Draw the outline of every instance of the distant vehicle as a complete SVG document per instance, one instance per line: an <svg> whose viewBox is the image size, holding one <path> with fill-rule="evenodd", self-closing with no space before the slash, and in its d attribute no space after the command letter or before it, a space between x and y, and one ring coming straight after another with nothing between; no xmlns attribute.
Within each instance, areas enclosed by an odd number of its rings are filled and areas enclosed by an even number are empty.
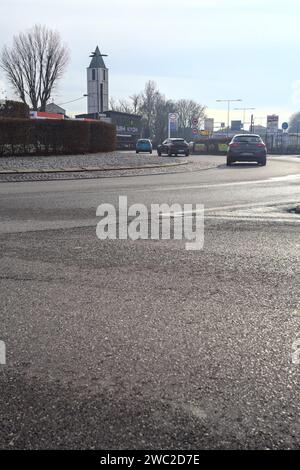
<svg viewBox="0 0 300 470"><path fill-rule="evenodd" d="M136 145L135 135L125 135L117 134L116 137L116 146L117 150L134 150Z"/></svg>
<svg viewBox="0 0 300 470"><path fill-rule="evenodd" d="M148 139L138 139L136 145L136 151L137 155L139 152L149 152L151 155L152 153L152 144L150 140Z"/></svg>
<svg viewBox="0 0 300 470"><path fill-rule="evenodd" d="M183 154L186 156L190 155L189 154L189 146L187 142L182 138L167 138L162 144L158 145L157 150L158 155L161 156L162 154L166 154L169 156L175 155L176 156L179 154Z"/></svg>
<svg viewBox="0 0 300 470"><path fill-rule="evenodd" d="M234 136L229 144L227 154L227 166L229 166L233 163L237 161L256 161L259 165L266 166L266 158L267 152L265 144L259 135L251 134L239 134Z"/></svg>

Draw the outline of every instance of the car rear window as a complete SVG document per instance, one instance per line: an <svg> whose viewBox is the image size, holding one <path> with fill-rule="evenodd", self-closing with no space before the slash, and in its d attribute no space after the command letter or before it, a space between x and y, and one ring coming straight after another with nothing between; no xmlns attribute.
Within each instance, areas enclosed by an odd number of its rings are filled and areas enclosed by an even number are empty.
<svg viewBox="0 0 300 470"><path fill-rule="evenodd" d="M185 142L184 139L171 139L171 142L180 143L184 143Z"/></svg>
<svg viewBox="0 0 300 470"><path fill-rule="evenodd" d="M243 142L252 143L261 142L261 138L258 136L238 136L233 139L234 142Z"/></svg>
<svg viewBox="0 0 300 470"><path fill-rule="evenodd" d="M147 144L151 143L148 141L150 140L139 140L138 143Z"/></svg>

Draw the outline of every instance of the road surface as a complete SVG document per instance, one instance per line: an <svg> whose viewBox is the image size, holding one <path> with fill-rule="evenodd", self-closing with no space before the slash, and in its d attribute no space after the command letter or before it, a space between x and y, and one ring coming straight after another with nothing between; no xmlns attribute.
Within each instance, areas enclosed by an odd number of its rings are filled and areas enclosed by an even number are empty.
<svg viewBox="0 0 300 470"><path fill-rule="evenodd" d="M299 448L300 437L299 370L295 341L300 337L299 258L300 236L300 217L288 211L300 202L300 159L271 159L266 167L251 165L237 165L227 168L223 157L194 157L190 158L214 159L218 168L198 172L89 180L0 184L1 302L1 320L0 339L6 344L6 365L0 365L0 448L178 449ZM128 196L128 204L142 203L149 207L151 203L205 204L205 237L203 251L185 251L185 240L98 240L96 236L96 209L99 204L110 203L117 207L120 194Z"/></svg>

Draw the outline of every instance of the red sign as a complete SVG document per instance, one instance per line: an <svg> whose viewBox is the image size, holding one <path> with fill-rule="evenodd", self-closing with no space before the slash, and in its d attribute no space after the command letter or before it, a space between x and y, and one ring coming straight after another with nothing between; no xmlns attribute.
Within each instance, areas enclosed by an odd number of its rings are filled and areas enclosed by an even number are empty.
<svg viewBox="0 0 300 470"><path fill-rule="evenodd" d="M33 119L60 119L60 120L64 119L64 115L55 113L44 112L36 111L31 111L30 114L30 118Z"/></svg>

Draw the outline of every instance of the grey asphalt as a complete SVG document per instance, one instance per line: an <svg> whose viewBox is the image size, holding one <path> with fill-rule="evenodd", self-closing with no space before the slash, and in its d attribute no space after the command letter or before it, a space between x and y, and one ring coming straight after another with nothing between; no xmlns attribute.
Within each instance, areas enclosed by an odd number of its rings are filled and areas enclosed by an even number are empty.
<svg viewBox="0 0 300 470"><path fill-rule="evenodd" d="M1 304L0 340L6 341L7 364L0 366L0 448L193 449L262 449L300 448L299 365L292 363L293 343L300 336L299 259L299 216L286 211L300 201L300 163L294 159L271 159L266 167L247 165L225 166L224 157L196 157L192 159L211 159L218 167L209 170L171 174L87 180L15 183L0 184ZM96 207L103 202L117 204L119 195L128 195L128 203L203 203L206 209L204 250L185 251L185 240L115 240L99 241L96 236Z"/></svg>

